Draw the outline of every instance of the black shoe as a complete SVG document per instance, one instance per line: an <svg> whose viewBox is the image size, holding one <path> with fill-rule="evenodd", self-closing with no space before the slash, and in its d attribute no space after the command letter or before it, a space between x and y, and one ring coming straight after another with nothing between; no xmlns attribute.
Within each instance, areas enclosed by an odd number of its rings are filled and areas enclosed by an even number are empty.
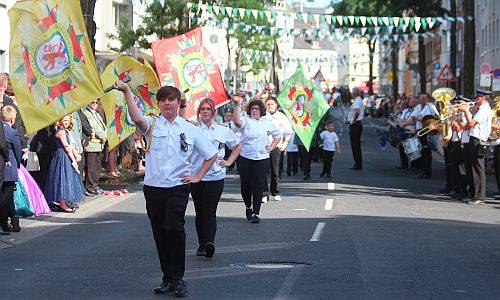
<svg viewBox="0 0 500 300"><path fill-rule="evenodd" d="M0 235L10 235L11 233L10 234L10 229L7 227L0 227Z"/></svg>
<svg viewBox="0 0 500 300"><path fill-rule="evenodd" d="M258 215L254 214L253 214L251 218L251 223L260 223L260 219Z"/></svg>
<svg viewBox="0 0 500 300"><path fill-rule="evenodd" d="M287 176L291 176L291 172L286 172Z"/></svg>
<svg viewBox="0 0 500 300"><path fill-rule="evenodd" d="M431 178L431 175L422 174L417 176L416 177L416 178L421 179L427 179Z"/></svg>
<svg viewBox="0 0 500 300"><path fill-rule="evenodd" d="M96 195L92 192L88 192L90 191L85 190L85 196L93 196Z"/></svg>
<svg viewBox="0 0 500 300"><path fill-rule="evenodd" d="M104 190L98 187L97 187L95 191L96 191L97 195L103 194L104 192Z"/></svg>
<svg viewBox="0 0 500 300"><path fill-rule="evenodd" d="M154 293L157 294L163 294L172 293L174 290L174 284L172 280L163 280L161 285L158 287L154 289Z"/></svg>
<svg viewBox="0 0 500 300"><path fill-rule="evenodd" d="M353 168L349 168L349 170L362 170L362 168L360 167L351 167Z"/></svg>
<svg viewBox="0 0 500 300"><path fill-rule="evenodd" d="M184 297L187 293L187 283L181 279L177 279L173 281L174 285L174 293L176 297Z"/></svg>
<svg viewBox="0 0 500 300"><path fill-rule="evenodd" d="M321 173L320 176L320 177L324 177L325 175L325 173Z"/></svg>
<svg viewBox="0 0 500 300"><path fill-rule="evenodd" d="M250 208L246 208L246 217L248 221L249 219L249 222L252 218L252 209Z"/></svg>
<svg viewBox="0 0 500 300"><path fill-rule="evenodd" d="M215 247L213 242L207 242L204 248L205 253L205 257L208 258L212 258L215 252Z"/></svg>
<svg viewBox="0 0 500 300"><path fill-rule="evenodd" d="M303 180L308 180L312 177L309 175L307 175L303 177Z"/></svg>
<svg viewBox="0 0 500 300"><path fill-rule="evenodd" d="M204 247L200 245L197 250L196 252L196 256L204 256L206 255Z"/></svg>
<svg viewBox="0 0 500 300"><path fill-rule="evenodd" d="M444 189L439 190L439 193L443 194L447 194L451 192L452 190L448 188L444 188Z"/></svg>
<svg viewBox="0 0 500 300"><path fill-rule="evenodd" d="M11 231L14 232L20 232L21 230L21 228L19 224L19 218L17 217L13 217L11 223L12 221Z"/></svg>
<svg viewBox="0 0 500 300"><path fill-rule="evenodd" d="M401 165L394 168L398 169L406 169L409 167Z"/></svg>
<svg viewBox="0 0 500 300"><path fill-rule="evenodd" d="M332 175L328 174L327 173L326 178L331 178L331 176Z"/></svg>

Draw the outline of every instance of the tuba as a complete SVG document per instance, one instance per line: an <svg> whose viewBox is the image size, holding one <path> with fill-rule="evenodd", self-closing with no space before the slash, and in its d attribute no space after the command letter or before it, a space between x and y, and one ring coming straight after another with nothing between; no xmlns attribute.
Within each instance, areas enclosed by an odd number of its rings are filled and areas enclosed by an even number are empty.
<svg viewBox="0 0 500 300"><path fill-rule="evenodd" d="M451 139L451 133L452 135L450 116L453 111L450 109L451 105L451 100L455 99L456 95L455 89L447 88L439 88L432 92L432 97L436 100L436 105L440 113L439 119L441 124L441 128L440 128L445 144Z"/></svg>
<svg viewBox="0 0 500 300"><path fill-rule="evenodd" d="M494 102L495 102L495 106L492 110L493 113L492 124L500 124L500 96L496 96ZM494 141L500 138L500 130L496 130L492 129L490 134L489 139L492 141Z"/></svg>

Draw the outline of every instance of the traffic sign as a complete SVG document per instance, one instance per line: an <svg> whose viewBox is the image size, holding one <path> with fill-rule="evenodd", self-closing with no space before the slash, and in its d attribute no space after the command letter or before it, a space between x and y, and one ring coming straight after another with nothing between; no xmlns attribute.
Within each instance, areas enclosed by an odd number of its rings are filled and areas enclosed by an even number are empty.
<svg viewBox="0 0 500 300"><path fill-rule="evenodd" d="M493 78L496 79L500 79L500 68L495 68L497 69L493 70Z"/></svg>
<svg viewBox="0 0 500 300"><path fill-rule="evenodd" d="M480 67L480 74L487 74L491 73L491 66L489 64L485 63L483 63Z"/></svg>
<svg viewBox="0 0 500 300"><path fill-rule="evenodd" d="M437 78L438 80L445 81L455 81L456 79L456 78L452 71L450 67L446 64L442 69L439 74Z"/></svg>

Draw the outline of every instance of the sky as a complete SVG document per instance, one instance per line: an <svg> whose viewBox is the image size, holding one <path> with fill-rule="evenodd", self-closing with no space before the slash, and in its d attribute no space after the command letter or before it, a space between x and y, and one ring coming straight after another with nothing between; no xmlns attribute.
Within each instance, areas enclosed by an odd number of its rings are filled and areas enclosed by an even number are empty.
<svg viewBox="0 0 500 300"><path fill-rule="evenodd" d="M332 1L333 0L304 0L304 5L307 7L316 7L323 8L329 6ZM288 0L289 3L294 2L300 2L300 0Z"/></svg>

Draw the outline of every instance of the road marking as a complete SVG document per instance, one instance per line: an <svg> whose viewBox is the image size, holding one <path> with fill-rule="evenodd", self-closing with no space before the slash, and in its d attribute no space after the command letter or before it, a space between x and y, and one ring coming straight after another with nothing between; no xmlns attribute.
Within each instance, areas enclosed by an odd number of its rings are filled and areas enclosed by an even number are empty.
<svg viewBox="0 0 500 300"><path fill-rule="evenodd" d="M274 300L282 300L289 299L289 297L297 280L298 280L300 274L301 274L303 267L296 267L292 269L291 269L280 289L277 293L274 298Z"/></svg>
<svg viewBox="0 0 500 300"><path fill-rule="evenodd" d="M326 224L325 222L319 222L310 240L310 242L316 242L320 240L320 237Z"/></svg>
<svg viewBox="0 0 500 300"><path fill-rule="evenodd" d="M328 185L328 190L330 190L334 191L335 189L335 183L333 182L329 182Z"/></svg>
<svg viewBox="0 0 500 300"><path fill-rule="evenodd" d="M332 210L333 206L333 199L326 199L324 210Z"/></svg>
<svg viewBox="0 0 500 300"><path fill-rule="evenodd" d="M292 210L296 211L305 211L308 209L302 208L296 208Z"/></svg>

